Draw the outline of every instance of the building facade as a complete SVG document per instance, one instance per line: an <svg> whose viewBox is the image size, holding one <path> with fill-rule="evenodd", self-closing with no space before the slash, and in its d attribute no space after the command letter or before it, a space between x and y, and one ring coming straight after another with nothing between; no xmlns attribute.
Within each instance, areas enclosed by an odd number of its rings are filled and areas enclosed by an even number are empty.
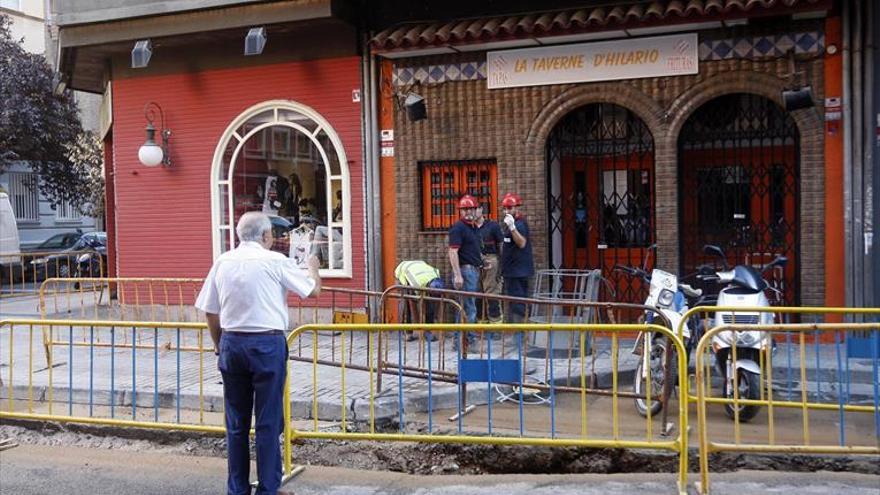
<svg viewBox="0 0 880 495"><path fill-rule="evenodd" d="M870 112L855 118L854 108L872 108L877 101L852 77L857 43L877 35L854 21L877 15L856 0L678 1L548 1L541 4L516 0L499 5L471 2L273 1L53 1L62 69L73 88L105 95L102 119L108 164L108 229L111 233L111 273L122 276L201 276L214 257L234 244L232 229L238 214L255 208L287 219L298 228L278 249L294 256L316 238L331 285L378 290L393 283L393 268L402 259L424 259L446 271L446 229L457 217L456 201L462 193L474 194L497 219L500 196L511 191L523 196L539 268L600 268L611 281L605 299L640 301L642 288L615 275L614 265L644 263L684 275L713 260L702 253L705 243L724 247L728 262L761 265L783 255L789 262L770 275L785 304L825 305L868 304L874 277L858 277L874 264L871 159L868 139ZM137 157L149 120L158 138L168 129L168 166L146 168ZM255 57L241 54L249 32L263 27L265 50ZM148 62L134 69L134 49L143 40L151 50ZM427 119L411 120L406 114L411 106L425 108Z"/></svg>
<svg viewBox="0 0 880 495"><path fill-rule="evenodd" d="M310 240L322 258L322 275L337 287L364 288L364 188L360 93L362 82L355 28L327 2L183 2L136 2L118 7L113 1L73 5L56 1L62 57L73 87L104 93L110 108L105 143L108 160L108 232L110 239L110 274L123 277L203 277L217 256L235 245L234 225L245 211L264 211L280 223L289 222L296 228L290 233L281 228L274 249L301 259ZM141 151L148 123L154 127L162 161L145 167ZM254 55L245 55L245 44L261 45ZM150 48L134 54L133 47L142 39Z"/></svg>
<svg viewBox="0 0 880 495"><path fill-rule="evenodd" d="M602 297L634 302L643 299L639 285L614 274L614 265L649 265L678 273L692 273L700 264L713 261L702 253L703 244L721 245L731 263L765 264L778 256L788 257L788 264L771 276L789 305L842 304L843 270L838 268L843 236L843 213L834 205L842 203L841 155L827 153L840 142L840 18L833 15L831 2L807 1L742 9L727 1L724 8L694 7L684 19L676 2L656 2L648 8L635 1L614 8L596 7L392 26L373 37L372 46L386 61L386 79L381 86L393 102L411 93L423 97L429 118L412 123L394 104L387 109L393 117L393 165L383 177L396 196L396 252L398 259L427 259L445 268L445 230L457 216L456 200L462 193L474 194L497 219L499 198L508 191L524 197L537 265L547 269L602 269L614 289ZM696 60L690 74L672 75L645 70L635 76L621 76L628 61L621 58L671 41L692 51ZM582 82L562 82L570 71L560 53L595 53L613 66L609 75L594 76L599 58L588 57ZM811 88L813 103L809 108L786 110L783 91ZM533 79L504 84L521 70ZM512 65L507 74L496 65L500 60Z"/></svg>

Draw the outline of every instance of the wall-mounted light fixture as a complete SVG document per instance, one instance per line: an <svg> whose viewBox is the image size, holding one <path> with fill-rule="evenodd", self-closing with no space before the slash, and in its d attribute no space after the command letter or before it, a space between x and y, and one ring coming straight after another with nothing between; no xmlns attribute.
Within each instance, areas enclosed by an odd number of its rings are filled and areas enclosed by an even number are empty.
<svg viewBox="0 0 880 495"><path fill-rule="evenodd" d="M267 39L265 27L257 27L249 29L245 39L244 56L258 55L262 53Z"/></svg>
<svg viewBox="0 0 880 495"><path fill-rule="evenodd" d="M425 101L423 97L415 93L409 93L404 100L404 105L408 118L410 122L416 122L427 118L427 111Z"/></svg>
<svg viewBox="0 0 880 495"><path fill-rule="evenodd" d="M152 52L152 47L150 39L136 41L131 53L131 68L145 68L148 66Z"/></svg>
<svg viewBox="0 0 880 495"><path fill-rule="evenodd" d="M144 108L144 114L147 121L146 132L146 142L139 148L138 155L139 160L144 166L151 167L155 167L161 164L167 167L171 165L169 150L169 139L171 135L171 130L165 127L164 113L159 105L154 102L148 102ZM156 117L158 112L160 124L161 146L155 142L155 137L156 129L153 124Z"/></svg>
<svg viewBox="0 0 880 495"><path fill-rule="evenodd" d="M794 51L792 48L788 53L788 81L787 88L782 91L783 106L786 111L791 111L814 107L814 103L811 86L807 84L797 84L795 80L808 80L805 70L797 70L797 64Z"/></svg>
<svg viewBox="0 0 880 495"><path fill-rule="evenodd" d="M791 111L813 107L814 103L811 86L805 86L803 87L799 87L788 90L784 90L782 93L785 111Z"/></svg>

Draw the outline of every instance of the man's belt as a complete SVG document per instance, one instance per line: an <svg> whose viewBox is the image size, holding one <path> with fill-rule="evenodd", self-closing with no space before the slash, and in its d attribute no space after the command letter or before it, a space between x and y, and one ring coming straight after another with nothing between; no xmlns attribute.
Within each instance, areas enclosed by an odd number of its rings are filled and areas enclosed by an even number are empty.
<svg viewBox="0 0 880 495"><path fill-rule="evenodd" d="M245 332L229 331L223 330L223 333L229 334L235 336L245 336L243 337L252 336L263 336L280 335L284 335L284 332L281 330L272 330L256 332Z"/></svg>

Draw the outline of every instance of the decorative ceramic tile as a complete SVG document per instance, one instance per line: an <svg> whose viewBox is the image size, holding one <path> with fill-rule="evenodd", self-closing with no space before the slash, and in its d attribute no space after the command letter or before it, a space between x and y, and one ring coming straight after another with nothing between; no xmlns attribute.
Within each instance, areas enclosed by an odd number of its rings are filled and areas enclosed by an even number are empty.
<svg viewBox="0 0 880 495"><path fill-rule="evenodd" d="M763 36L714 40L701 40L699 47L699 60L706 61L737 59L758 59L785 57L793 48L796 54L817 54L824 50L824 32L802 32ZM423 84L441 84L446 82L484 80L487 76L487 66L486 61L452 64L405 67L395 67L392 76L392 85L397 86L405 86L416 83Z"/></svg>
<svg viewBox="0 0 880 495"><path fill-rule="evenodd" d="M701 40L699 55L701 60L720 60L740 58L751 59L776 58L784 56L793 48L797 54L813 54L820 53L824 48L824 34L816 32L807 32L746 38L711 40Z"/></svg>

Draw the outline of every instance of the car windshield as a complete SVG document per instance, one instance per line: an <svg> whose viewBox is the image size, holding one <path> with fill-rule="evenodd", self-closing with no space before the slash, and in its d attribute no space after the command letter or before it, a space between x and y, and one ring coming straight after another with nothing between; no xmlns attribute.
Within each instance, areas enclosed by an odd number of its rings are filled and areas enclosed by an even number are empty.
<svg viewBox="0 0 880 495"><path fill-rule="evenodd" d="M67 242L67 238L68 234L57 234L47 239L37 247L38 250L49 249L56 249L66 247L69 243Z"/></svg>

